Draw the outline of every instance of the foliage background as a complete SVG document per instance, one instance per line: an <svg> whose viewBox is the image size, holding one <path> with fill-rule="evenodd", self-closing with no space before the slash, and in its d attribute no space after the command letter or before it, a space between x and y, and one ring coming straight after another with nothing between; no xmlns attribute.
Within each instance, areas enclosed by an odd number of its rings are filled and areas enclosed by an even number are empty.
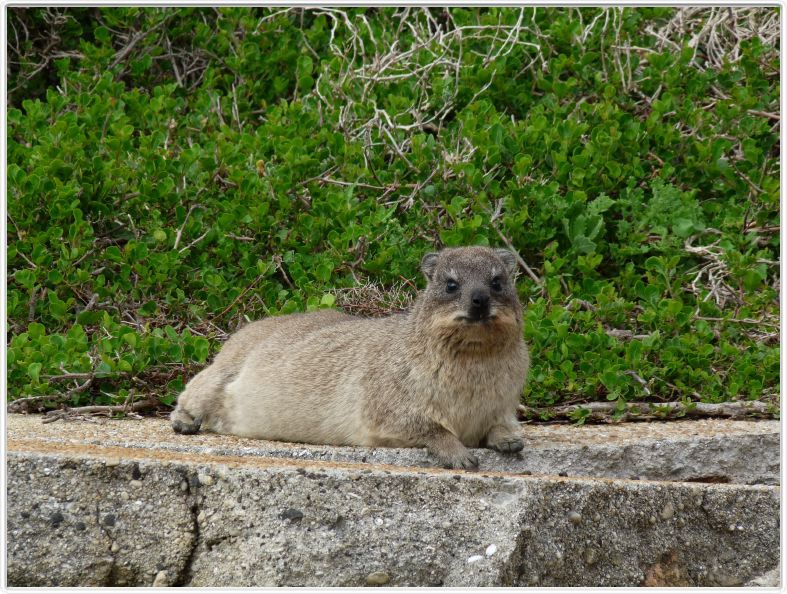
<svg viewBox="0 0 787 594"><path fill-rule="evenodd" d="M511 243L534 273L519 278L534 366L522 401L536 407L593 401L706 402L758 399L778 406L779 100L779 8L406 9L112 8L46 9L8 8L7 211L7 328L8 398L50 395L38 405L121 404L151 394L166 406L234 329L249 319L335 305L368 316L405 308L422 280L417 268L422 254L439 246Z"/></svg>

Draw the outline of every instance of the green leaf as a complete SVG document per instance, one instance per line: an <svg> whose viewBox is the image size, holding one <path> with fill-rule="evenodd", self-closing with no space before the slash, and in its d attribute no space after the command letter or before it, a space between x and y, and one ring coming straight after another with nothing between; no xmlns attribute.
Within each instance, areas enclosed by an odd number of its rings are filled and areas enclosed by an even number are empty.
<svg viewBox="0 0 787 594"><path fill-rule="evenodd" d="M26 269L14 271L14 279L25 288L29 291L32 291L35 285L36 277L34 272Z"/></svg>
<svg viewBox="0 0 787 594"><path fill-rule="evenodd" d="M325 282L329 281L333 272L333 265L329 262L323 262L316 267L315 275L320 282Z"/></svg>
<svg viewBox="0 0 787 594"><path fill-rule="evenodd" d="M45 328L43 325L37 322L34 322L28 325L27 331L29 338L35 340L44 337L46 333Z"/></svg>
<svg viewBox="0 0 787 594"><path fill-rule="evenodd" d="M39 375L43 365L39 362L33 362L28 365L27 370L27 375L32 379L35 384L39 383Z"/></svg>
<svg viewBox="0 0 787 594"><path fill-rule="evenodd" d="M117 363L117 371L124 372L132 372L133 368L130 362L124 359L120 359Z"/></svg>
<svg viewBox="0 0 787 594"><path fill-rule="evenodd" d="M194 359L201 363L206 361L210 353L210 343L205 339L200 337L196 337L194 341Z"/></svg>
<svg viewBox="0 0 787 594"><path fill-rule="evenodd" d="M583 235L577 235L572 238L572 244L578 253L585 254L589 254L594 252L596 248L596 244L591 240L587 237Z"/></svg>
<svg viewBox="0 0 787 594"><path fill-rule="evenodd" d="M695 230L695 225L694 221L684 218L679 218L674 221L673 225L673 229L676 235L683 238L690 236Z"/></svg>
<svg viewBox="0 0 787 594"><path fill-rule="evenodd" d="M139 315L147 317L152 316L156 314L158 310L158 306L156 302L152 300L145 302L138 310Z"/></svg>
<svg viewBox="0 0 787 594"><path fill-rule="evenodd" d="M54 291L48 291L49 308L50 314L56 319L60 320L64 318L68 308L67 304L60 299Z"/></svg>
<svg viewBox="0 0 787 594"><path fill-rule="evenodd" d="M761 271L754 269L748 270L744 273L743 280L744 288L748 291L756 291L761 286L764 279L764 276Z"/></svg>
<svg viewBox="0 0 787 594"><path fill-rule="evenodd" d="M110 36L109 31L106 27L100 26L94 29L93 32L94 37L99 43L104 44L110 44Z"/></svg>
<svg viewBox="0 0 787 594"><path fill-rule="evenodd" d="M106 248L105 253L106 257L111 260L117 262L121 261L122 257L120 250L117 246L111 245Z"/></svg>

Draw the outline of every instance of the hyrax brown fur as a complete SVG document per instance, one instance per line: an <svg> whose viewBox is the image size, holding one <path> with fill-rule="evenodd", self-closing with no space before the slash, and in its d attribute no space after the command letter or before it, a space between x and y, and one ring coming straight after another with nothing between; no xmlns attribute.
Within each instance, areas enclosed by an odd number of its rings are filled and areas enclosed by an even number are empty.
<svg viewBox="0 0 787 594"><path fill-rule="evenodd" d="M515 412L529 366L528 352L522 336L522 310L514 287L515 257L508 250L466 246L425 255L420 265L429 283L408 313L377 319L361 319L332 310L275 317L249 324L230 338L212 364L189 381L171 417L174 431L193 434L201 427L220 433L266 439L319 444L398 447L425 447L447 468L477 468L478 460L466 447L484 446L504 452L516 452L524 448Z"/></svg>

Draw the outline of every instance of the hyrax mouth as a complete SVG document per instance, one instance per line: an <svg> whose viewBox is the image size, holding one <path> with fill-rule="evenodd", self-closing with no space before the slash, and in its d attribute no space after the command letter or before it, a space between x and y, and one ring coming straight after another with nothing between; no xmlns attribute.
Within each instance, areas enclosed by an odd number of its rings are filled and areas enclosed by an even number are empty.
<svg viewBox="0 0 787 594"><path fill-rule="evenodd" d="M481 325L487 324L493 322L497 319L497 312L488 310L484 311L474 311L470 310L470 311L462 313L453 318L454 320L462 324Z"/></svg>
<svg viewBox="0 0 787 594"><path fill-rule="evenodd" d="M455 320L462 323L469 324L484 324L493 321L497 318L497 314L490 312L483 312L479 313L469 312L469 313L456 316Z"/></svg>

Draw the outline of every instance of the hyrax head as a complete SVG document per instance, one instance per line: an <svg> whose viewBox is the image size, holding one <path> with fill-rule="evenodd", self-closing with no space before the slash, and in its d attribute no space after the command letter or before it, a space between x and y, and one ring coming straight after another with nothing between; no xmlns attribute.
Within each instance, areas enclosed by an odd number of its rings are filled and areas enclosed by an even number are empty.
<svg viewBox="0 0 787 594"><path fill-rule="evenodd" d="M421 267L428 281L423 297L429 308L435 330L439 329L454 335L483 342L485 337L491 340L501 332L519 332L521 327L521 309L514 284L516 258L509 250L480 247L447 248L439 253L429 253L422 258Z"/></svg>

